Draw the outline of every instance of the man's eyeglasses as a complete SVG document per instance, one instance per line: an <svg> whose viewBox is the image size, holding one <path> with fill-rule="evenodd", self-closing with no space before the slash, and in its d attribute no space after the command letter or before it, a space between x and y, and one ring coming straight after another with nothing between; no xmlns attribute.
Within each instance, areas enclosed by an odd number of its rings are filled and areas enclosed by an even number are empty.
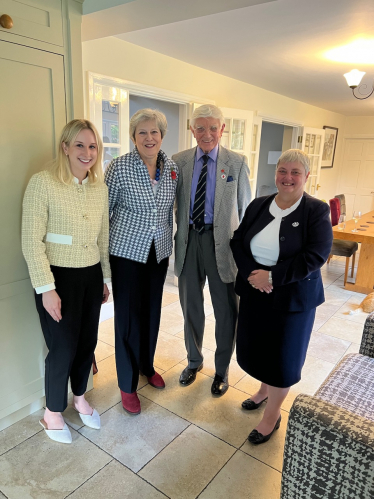
<svg viewBox="0 0 374 499"><path fill-rule="evenodd" d="M203 133L207 131L207 128L199 126L198 127L194 127L194 131L197 133ZM210 126L209 129L211 133L217 133L220 129L219 127L215 126Z"/></svg>

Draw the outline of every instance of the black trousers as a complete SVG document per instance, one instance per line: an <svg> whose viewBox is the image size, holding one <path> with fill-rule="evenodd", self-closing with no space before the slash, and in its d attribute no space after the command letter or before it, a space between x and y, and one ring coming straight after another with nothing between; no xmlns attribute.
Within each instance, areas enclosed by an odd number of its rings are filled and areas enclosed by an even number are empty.
<svg viewBox="0 0 374 499"><path fill-rule="evenodd" d="M41 294L35 294L36 304L44 337L49 351L45 361L45 379L46 407L53 412L63 412L67 406L68 381L70 376L72 392L78 396L83 395L86 390L94 352L97 342L100 311L103 295L103 276L100 263L93 266L82 268L69 268L50 266L55 279L56 290L61 300L61 310L62 320L56 322L43 307Z"/></svg>
<svg viewBox="0 0 374 499"><path fill-rule="evenodd" d="M168 258L163 259L158 265L154 244L152 244L147 262L142 263L111 255L110 259L112 274L112 279L115 319L115 354L119 388L125 393L133 393L137 389L139 374L139 370L145 375L149 377L155 374L153 366L154 356L156 347L161 315L162 294L168 266Z"/></svg>

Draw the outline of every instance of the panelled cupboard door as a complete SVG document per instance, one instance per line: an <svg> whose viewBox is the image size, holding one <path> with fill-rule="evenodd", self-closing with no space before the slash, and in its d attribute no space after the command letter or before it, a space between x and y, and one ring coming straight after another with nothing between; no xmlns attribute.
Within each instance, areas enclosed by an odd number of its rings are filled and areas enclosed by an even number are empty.
<svg viewBox="0 0 374 499"><path fill-rule="evenodd" d="M56 144L61 131L66 122L63 56L6 42L0 42L0 107L1 111L0 126L0 234L0 350L1 354L0 371L0 424L1 419L43 396L44 374L44 344L34 300L34 293L29 279L28 270L21 251L21 224L22 200L26 186L31 176L44 168L45 164L55 156Z"/></svg>
<svg viewBox="0 0 374 499"><path fill-rule="evenodd" d="M61 0L0 0L0 15L7 14L13 19L13 27L10 29L5 29L0 26L0 38L2 31L53 44L59 46L63 46L62 15L62 9Z"/></svg>
<svg viewBox="0 0 374 499"><path fill-rule="evenodd" d="M347 219L352 218L353 210L359 210L365 213L374 210L374 139L350 139L346 138L344 144L344 148L342 164L339 176L339 185L337 194L345 194L346 201Z"/></svg>
<svg viewBox="0 0 374 499"><path fill-rule="evenodd" d="M302 130L302 138L301 149L308 155L310 162L310 172L308 180L305 187L305 192L315 197L318 197L319 182L322 158L323 148L325 133L325 129L320 129L305 127Z"/></svg>
<svg viewBox="0 0 374 499"><path fill-rule="evenodd" d="M28 278L28 271L21 252L21 239L20 228L22 201L25 188L32 174L43 169L46 163L54 157L58 138L62 129L66 122L63 56L6 42L0 42L0 106L2 117L0 121L0 174L2 180L0 184L0 228L2 236L0 240L0 286L12 282Z"/></svg>

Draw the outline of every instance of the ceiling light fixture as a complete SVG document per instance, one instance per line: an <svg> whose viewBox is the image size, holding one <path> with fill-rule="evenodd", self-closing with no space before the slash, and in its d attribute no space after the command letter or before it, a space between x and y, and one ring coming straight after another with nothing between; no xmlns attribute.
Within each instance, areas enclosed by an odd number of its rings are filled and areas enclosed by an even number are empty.
<svg viewBox="0 0 374 499"><path fill-rule="evenodd" d="M369 85L365 84L360 85L361 80L366 73L355 69L343 75L346 79L348 85L352 90L353 96L357 99L362 100L366 99L371 96L374 92L374 81L373 86L371 90L368 94L362 93L360 89L367 90ZM360 97L354 92L357 87L358 91L361 95L364 95L364 97Z"/></svg>

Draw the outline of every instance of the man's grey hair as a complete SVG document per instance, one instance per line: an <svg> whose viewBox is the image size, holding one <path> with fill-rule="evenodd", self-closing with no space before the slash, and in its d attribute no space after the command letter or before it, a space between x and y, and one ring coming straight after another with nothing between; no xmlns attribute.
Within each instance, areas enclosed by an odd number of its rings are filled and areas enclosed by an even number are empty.
<svg viewBox="0 0 374 499"><path fill-rule="evenodd" d="M283 163L294 162L298 162L303 165L306 175L310 172L310 160L308 156L304 151L297 149L289 149L282 153L276 165L276 170Z"/></svg>
<svg viewBox="0 0 374 499"><path fill-rule="evenodd" d="M220 128L225 122L224 117L221 109L214 105L208 104L206 105L202 105L195 109L192 116L191 122L191 126L194 127L196 119L203 118L213 118L218 119L220 123Z"/></svg>
<svg viewBox="0 0 374 499"><path fill-rule="evenodd" d="M135 144L135 134L137 126L142 122L154 120L156 124L156 126L160 131L162 140L167 132L167 120L164 114L156 109L145 108L139 110L131 117L129 125L129 133L130 137Z"/></svg>

